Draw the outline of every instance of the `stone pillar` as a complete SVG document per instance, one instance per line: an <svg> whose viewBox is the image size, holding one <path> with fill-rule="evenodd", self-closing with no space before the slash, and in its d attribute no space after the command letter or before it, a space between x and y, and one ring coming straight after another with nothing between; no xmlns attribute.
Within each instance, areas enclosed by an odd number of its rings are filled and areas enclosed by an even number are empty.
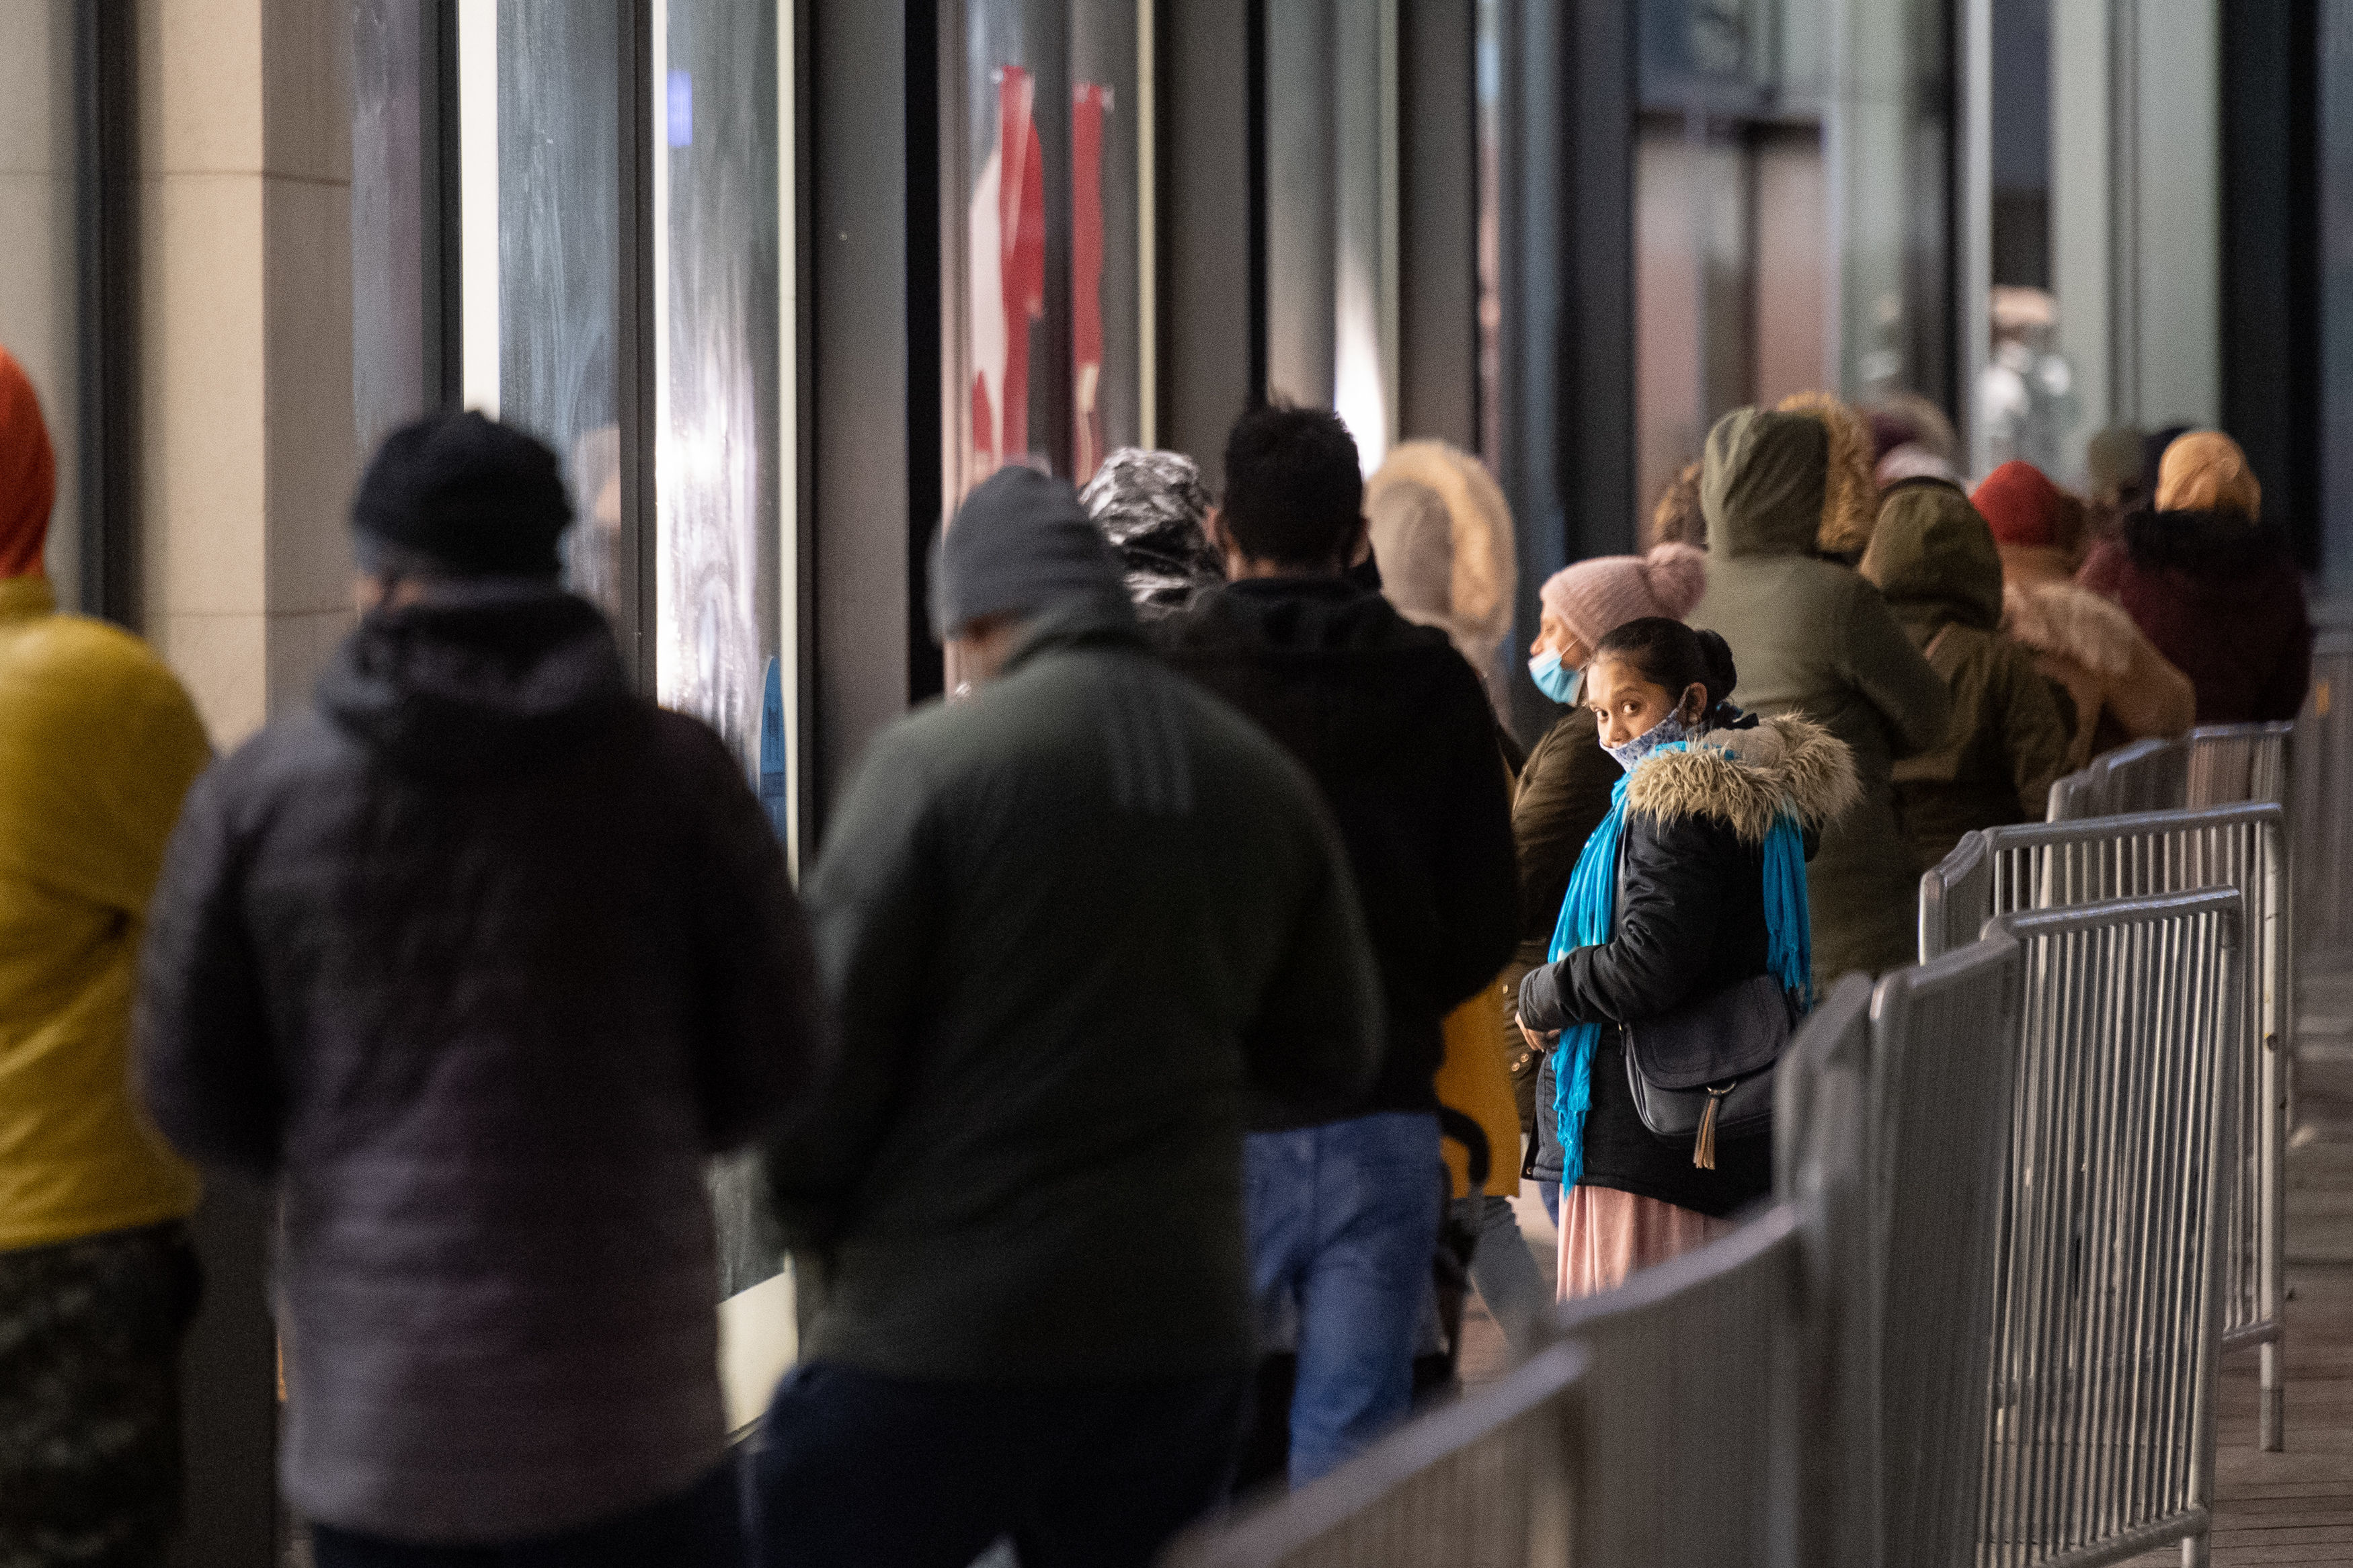
<svg viewBox="0 0 2353 1568"><path fill-rule="evenodd" d="M350 242L349 0L139 0L138 66L145 631L190 688L218 746L232 747L271 716L298 709L350 616L347 507L354 469Z"/></svg>

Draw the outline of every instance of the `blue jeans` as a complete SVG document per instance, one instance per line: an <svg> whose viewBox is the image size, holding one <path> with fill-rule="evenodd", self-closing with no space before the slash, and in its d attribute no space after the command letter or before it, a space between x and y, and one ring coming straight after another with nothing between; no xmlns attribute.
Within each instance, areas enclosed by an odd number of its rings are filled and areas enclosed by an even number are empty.
<svg viewBox="0 0 2353 1568"><path fill-rule="evenodd" d="M593 1524L554 1535L480 1546L444 1546L401 1542L313 1523L312 1560L319 1568L740 1568L744 1554L737 1466L731 1458L685 1492Z"/></svg>
<svg viewBox="0 0 2353 1568"><path fill-rule="evenodd" d="M1214 1505L1226 1489L1247 1403L1249 1377L1243 1371L1130 1382L944 1382L895 1377L819 1361L793 1368L780 1383L751 1458L754 1554L758 1568L966 1568L999 1538L1010 1538L1022 1568L1146 1568L1170 1536Z"/></svg>
<svg viewBox="0 0 2353 1568"><path fill-rule="evenodd" d="M1363 1449L1409 1414L1412 1392L1412 1359L1447 1188L1434 1113L1378 1113L1293 1131L1251 1134L1244 1145L1253 1295L1262 1324L1296 1321L1298 1373L1291 1406L1288 1475L1293 1487L1318 1479Z"/></svg>

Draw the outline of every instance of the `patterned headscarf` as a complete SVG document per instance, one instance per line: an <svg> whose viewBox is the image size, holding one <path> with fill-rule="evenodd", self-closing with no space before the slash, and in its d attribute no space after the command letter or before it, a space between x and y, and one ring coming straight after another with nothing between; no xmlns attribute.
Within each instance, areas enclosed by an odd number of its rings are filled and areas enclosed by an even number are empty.
<svg viewBox="0 0 2353 1568"><path fill-rule="evenodd" d="M1225 581L1222 562L1208 537L1205 524L1212 503L1194 460L1181 453L1129 447L1113 450L1079 497L1085 512L1122 559L1127 594L1146 619L1180 610L1198 589Z"/></svg>

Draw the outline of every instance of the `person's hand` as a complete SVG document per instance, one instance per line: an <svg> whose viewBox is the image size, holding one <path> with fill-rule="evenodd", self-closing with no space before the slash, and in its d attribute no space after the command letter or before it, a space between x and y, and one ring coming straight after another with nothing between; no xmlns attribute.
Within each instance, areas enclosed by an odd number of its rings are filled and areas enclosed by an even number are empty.
<svg viewBox="0 0 2353 1568"><path fill-rule="evenodd" d="M1539 1054L1546 1053L1557 1040L1560 1032L1556 1030L1542 1033L1537 1032L1515 1016L1514 1021L1531 1049Z"/></svg>

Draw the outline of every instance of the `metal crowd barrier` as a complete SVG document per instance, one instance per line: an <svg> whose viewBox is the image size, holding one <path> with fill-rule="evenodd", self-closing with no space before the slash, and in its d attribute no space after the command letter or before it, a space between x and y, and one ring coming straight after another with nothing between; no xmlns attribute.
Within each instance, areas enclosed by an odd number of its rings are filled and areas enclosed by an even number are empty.
<svg viewBox="0 0 2353 1568"><path fill-rule="evenodd" d="M2313 969L2337 973L2353 972L2353 627L2324 630L2316 640L2311 692L2298 725L2293 783L2297 860L2298 941Z"/></svg>
<svg viewBox="0 0 2353 1568"><path fill-rule="evenodd" d="M2236 1012L2242 900L2236 890L2216 890L2003 917L1998 925L2023 948L2025 984L1990 1372L1992 1419L1982 1491L1979 1563L1985 1568L2105 1564L2179 1540L2189 1568L2206 1563L2213 1484L2215 1363L2220 1352L2223 1205L2229 1182L2215 1175L2232 1110L2228 1023Z"/></svg>
<svg viewBox="0 0 2353 1568"><path fill-rule="evenodd" d="M1790 1156L1781 1198L1722 1240L1633 1278L1620 1289L1559 1308L1547 1331L1556 1342L1499 1383L1417 1420L1321 1482L1190 1533L1164 1559L1168 1568L1517 1568L1567 1563L1637 1568L1702 1563L1733 1568L1806 1563L1853 1568L1873 1562L1852 1531L1871 1470L1855 1446L1867 1384L1853 1352L1866 1328L1847 1307L1862 1232L1860 1175L1867 1093L1861 988L1817 1012L1787 1055L1778 1080L1777 1142Z"/></svg>
<svg viewBox="0 0 2353 1568"><path fill-rule="evenodd" d="M2202 727L2178 740L2147 740L2133 742L2094 759L2087 766L2053 783L2047 816L2052 822L2082 820L2095 816L2259 801L2284 803L2288 799L2290 739L2295 727L2288 722Z"/></svg>
<svg viewBox="0 0 2353 1568"><path fill-rule="evenodd" d="M2292 1067L2294 973L2289 844L2285 814L2278 805L2252 804L1996 828L1968 835L1952 855L1923 879L1920 922L1923 960L1952 950L1992 917L2014 912L2220 887L2234 888L2243 896L2247 930L2231 1059L2238 1110L2224 1146L2232 1177L2228 1206L2224 1348L2260 1347L2259 1442L2266 1452L2283 1447L2285 1167Z"/></svg>
<svg viewBox="0 0 2353 1568"><path fill-rule="evenodd" d="M1878 1497L1883 1516L1882 1547L1867 1560L1915 1568L1969 1568L1977 1556L1981 1472L1990 1438L1989 1378L2021 1019L2022 964L2018 942L2000 933L1881 981L1872 1005L1871 1247L1855 1289L1872 1298L1869 1318L1876 1326Z"/></svg>

